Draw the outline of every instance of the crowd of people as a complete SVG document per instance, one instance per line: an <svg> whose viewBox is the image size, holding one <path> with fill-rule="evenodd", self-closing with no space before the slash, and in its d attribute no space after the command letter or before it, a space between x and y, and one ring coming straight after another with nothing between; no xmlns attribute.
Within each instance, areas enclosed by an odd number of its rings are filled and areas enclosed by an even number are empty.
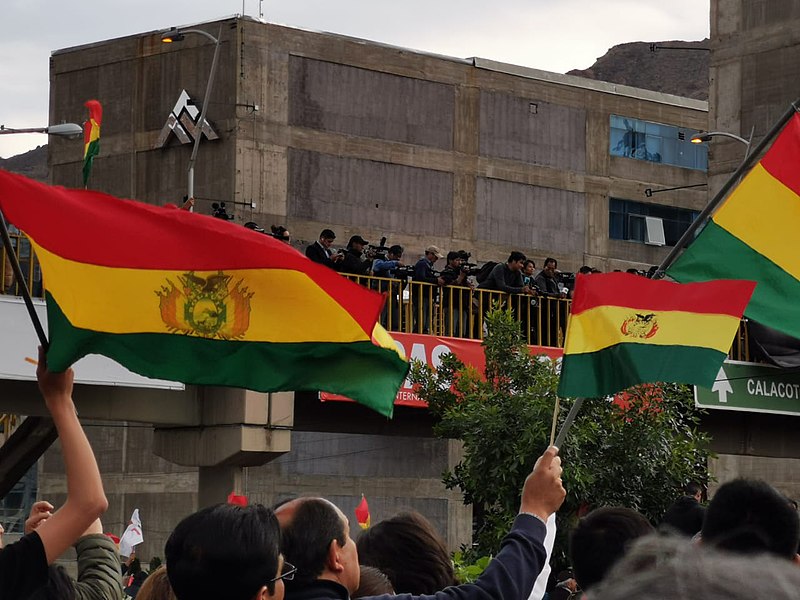
<svg viewBox="0 0 800 600"><path fill-rule="evenodd" d="M706 507L702 506L703 488L692 483L665 515L658 529L635 510L624 507L599 507L577 520L570 533L569 567L556 578L548 577L555 515L566 497L558 448L548 447L536 463L521 488L519 511L496 556L473 583L459 583L448 548L430 522L418 512L402 513L375 525L353 540L348 519L340 507L322 497L298 497L269 507L236 503L212 505L187 516L175 526L164 547L166 566L151 565L150 575L136 579L132 560L121 563L116 544L102 532L100 518L108 505L97 463L76 414L72 398L73 372L51 373L41 350L37 372L40 389L59 434L67 481L67 498L58 510L45 500L35 503L21 539L0 549L0 598L122 600L127 594L140 600L343 600L354 598L414 600L526 600L581 598L592 600L640 598L680 599L700 597L713 599L796 598L800 587L800 524L796 504L764 481L739 479L722 484ZM74 580L54 562L74 543L77 551L78 575ZM122 585L126 566L130 581Z"/></svg>

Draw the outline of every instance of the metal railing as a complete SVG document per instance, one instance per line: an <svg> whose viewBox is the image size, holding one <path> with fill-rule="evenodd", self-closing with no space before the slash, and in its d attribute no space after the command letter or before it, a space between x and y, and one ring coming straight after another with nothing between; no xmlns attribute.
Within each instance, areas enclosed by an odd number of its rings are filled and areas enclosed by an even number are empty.
<svg viewBox="0 0 800 600"><path fill-rule="evenodd" d="M387 295L387 301L379 322L389 331L467 338L481 340L485 334L485 315L494 306L509 308L520 323L522 336L529 345L562 347L572 300L540 296L536 297L477 289L466 286L443 286L417 281L345 274L345 276L359 284ZM11 236L14 249L27 280L29 290L34 297L43 297L44 290L39 263L26 236L12 229ZM729 354L730 359L746 361L751 360L747 321L743 319ZM0 247L0 271L3 294L19 295L20 283L16 281L4 248Z"/></svg>

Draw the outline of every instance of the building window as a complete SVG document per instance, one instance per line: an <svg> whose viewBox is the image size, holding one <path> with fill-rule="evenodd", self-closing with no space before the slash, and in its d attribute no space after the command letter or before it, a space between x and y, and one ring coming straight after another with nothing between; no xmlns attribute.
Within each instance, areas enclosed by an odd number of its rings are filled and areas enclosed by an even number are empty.
<svg viewBox="0 0 800 600"><path fill-rule="evenodd" d="M615 198L609 198L609 238L614 239L643 242L648 242L648 237L646 217L653 217L661 219L663 223L664 241L667 246L674 246L698 215L700 211L654 204L638 202Z"/></svg>
<svg viewBox="0 0 800 600"><path fill-rule="evenodd" d="M708 150L706 144L691 144L691 137L701 132L697 130L683 128L615 115L610 116L610 155L618 156L706 171L708 167Z"/></svg>

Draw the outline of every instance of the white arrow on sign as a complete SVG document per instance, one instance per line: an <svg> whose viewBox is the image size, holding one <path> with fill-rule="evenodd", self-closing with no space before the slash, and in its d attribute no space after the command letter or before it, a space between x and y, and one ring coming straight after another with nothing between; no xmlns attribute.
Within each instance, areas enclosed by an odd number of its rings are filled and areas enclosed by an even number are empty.
<svg viewBox="0 0 800 600"><path fill-rule="evenodd" d="M720 403L727 403L727 395L733 393L733 389L723 368L721 366L715 380L715 381L711 389L711 391L718 394Z"/></svg>

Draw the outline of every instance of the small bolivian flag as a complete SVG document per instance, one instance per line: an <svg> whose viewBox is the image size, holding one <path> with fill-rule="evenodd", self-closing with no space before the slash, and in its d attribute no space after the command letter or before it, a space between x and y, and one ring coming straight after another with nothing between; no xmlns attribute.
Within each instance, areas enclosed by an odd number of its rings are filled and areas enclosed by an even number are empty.
<svg viewBox="0 0 800 600"><path fill-rule="evenodd" d="M355 510L355 515L358 523L362 530L367 530L370 526L370 514L368 504L366 498L362 493L362 498L359 504Z"/></svg>
<svg viewBox="0 0 800 600"><path fill-rule="evenodd" d="M640 383L657 382L687 383L710 387L728 352L738 328L741 317L756 284L750 281L721 280L702 283L680 284L623 273L578 275L572 311L568 324L558 394L564 397L591 397L606 396Z"/></svg>
<svg viewBox="0 0 800 600"><path fill-rule="evenodd" d="M93 158L99 154L100 148L100 128L102 121L102 107L99 101L95 100L89 100L85 104L89 111L89 118L84 124L84 152L83 175L83 186L87 186L93 162Z"/></svg>
<svg viewBox="0 0 800 600"><path fill-rule="evenodd" d="M28 235L41 265L45 283L50 342L47 358L50 369L61 372L88 353L102 354L141 375L193 384L230 386L265 392L302 390L342 394L391 417L397 391L410 366L390 335L376 323L385 298L310 260L286 244L237 224L194 213L119 199L97 192L49 186L0 170L0 207L11 222Z"/></svg>

